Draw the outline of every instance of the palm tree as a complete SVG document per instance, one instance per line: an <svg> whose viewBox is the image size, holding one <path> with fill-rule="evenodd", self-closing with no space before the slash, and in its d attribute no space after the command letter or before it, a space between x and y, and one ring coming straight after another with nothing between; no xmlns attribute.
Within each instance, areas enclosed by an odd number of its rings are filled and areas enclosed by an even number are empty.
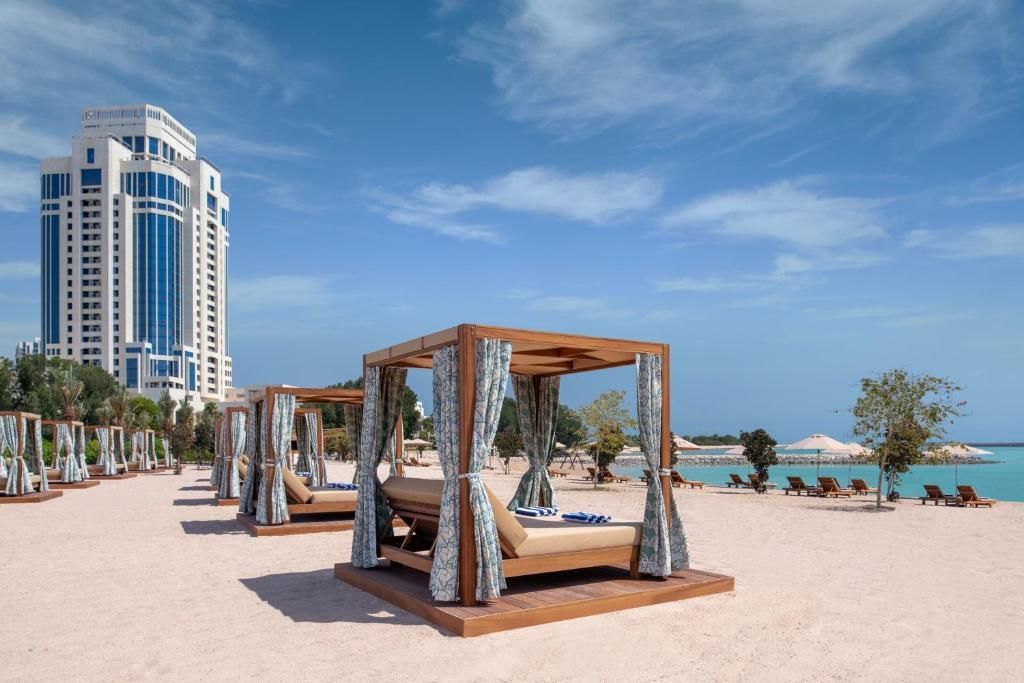
<svg viewBox="0 0 1024 683"><path fill-rule="evenodd" d="M161 394L157 404L160 410L160 430L163 437L170 438L173 429L175 412L178 405L176 401L170 396L169 390L164 389Z"/></svg>
<svg viewBox="0 0 1024 683"><path fill-rule="evenodd" d="M124 428L128 426L133 417L133 413L130 394L124 387L120 387L117 391L107 399L106 406L109 411L110 419L114 426Z"/></svg>
<svg viewBox="0 0 1024 683"><path fill-rule="evenodd" d="M52 386L61 408L62 415L65 420L76 420L79 414L78 400L84 389L84 384L75 377L71 368L65 368L54 371Z"/></svg>

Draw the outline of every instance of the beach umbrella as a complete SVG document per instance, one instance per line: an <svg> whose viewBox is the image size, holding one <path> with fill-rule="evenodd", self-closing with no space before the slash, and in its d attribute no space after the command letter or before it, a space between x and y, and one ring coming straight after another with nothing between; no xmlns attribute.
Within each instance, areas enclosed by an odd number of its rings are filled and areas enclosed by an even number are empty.
<svg viewBox="0 0 1024 683"><path fill-rule="evenodd" d="M676 450L684 451L689 450L701 450L702 447L695 444L677 435L673 436L673 445Z"/></svg>
<svg viewBox="0 0 1024 683"><path fill-rule="evenodd" d="M992 455L992 452L960 443L952 443L940 447L934 446L923 454L932 457L947 457L953 460L955 471L955 486L958 486L958 467L960 458L987 455Z"/></svg>
<svg viewBox="0 0 1024 683"><path fill-rule="evenodd" d="M723 455L730 456L743 456L745 452L745 446L739 445L730 448L722 453Z"/></svg>
<svg viewBox="0 0 1024 683"><path fill-rule="evenodd" d="M874 450L866 447L856 442L846 442L849 449L848 480L849 478L852 487L852 464L855 457L860 456L869 456L873 454Z"/></svg>
<svg viewBox="0 0 1024 683"><path fill-rule="evenodd" d="M824 434L818 433L812 435L786 446L786 450L816 450L816 456L815 460L816 468L816 480L820 473L820 458L823 451L838 453L850 453L850 447L846 444Z"/></svg>

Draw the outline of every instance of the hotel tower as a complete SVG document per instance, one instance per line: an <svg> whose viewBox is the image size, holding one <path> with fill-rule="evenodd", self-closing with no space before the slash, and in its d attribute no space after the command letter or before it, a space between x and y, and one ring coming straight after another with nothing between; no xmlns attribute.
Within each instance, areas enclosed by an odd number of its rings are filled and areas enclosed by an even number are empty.
<svg viewBox="0 0 1024 683"><path fill-rule="evenodd" d="M80 134L72 140L71 156L45 159L41 163L41 326L44 355L63 357L104 368L128 389L156 399L164 388L176 399L222 400L232 385L232 368L228 350L226 275L230 197L222 188L219 168L198 155L196 137L163 109L148 105L90 108L82 112Z"/></svg>

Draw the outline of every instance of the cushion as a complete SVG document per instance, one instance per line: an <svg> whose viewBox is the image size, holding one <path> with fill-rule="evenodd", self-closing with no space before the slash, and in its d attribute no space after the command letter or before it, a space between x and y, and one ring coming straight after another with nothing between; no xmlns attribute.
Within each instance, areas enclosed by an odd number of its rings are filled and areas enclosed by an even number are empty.
<svg viewBox="0 0 1024 683"><path fill-rule="evenodd" d="M247 465L248 465L250 461L249 457L245 454L242 454L239 459L239 461Z"/></svg>
<svg viewBox="0 0 1024 683"><path fill-rule="evenodd" d="M293 472L286 467L281 469L286 493L298 503L309 503L313 495L311 491L295 476Z"/></svg>
<svg viewBox="0 0 1024 683"><path fill-rule="evenodd" d="M484 486L492 507L497 529L500 536L519 556L519 548L527 539L527 531L519 521L505 506L490 489Z"/></svg>
<svg viewBox="0 0 1024 683"><path fill-rule="evenodd" d="M358 491L351 491L332 489L317 489L312 490L312 496L308 503L344 503L348 502L355 503L357 499Z"/></svg>
<svg viewBox="0 0 1024 683"><path fill-rule="evenodd" d="M241 459L237 461L237 467L242 478L246 478L248 470L248 465L247 460L241 460Z"/></svg>
<svg viewBox="0 0 1024 683"><path fill-rule="evenodd" d="M642 523L626 522L589 525L539 518L524 518L522 524L526 533L526 539L514 549L518 557L531 557L552 554L605 549L618 547L639 545L641 537Z"/></svg>

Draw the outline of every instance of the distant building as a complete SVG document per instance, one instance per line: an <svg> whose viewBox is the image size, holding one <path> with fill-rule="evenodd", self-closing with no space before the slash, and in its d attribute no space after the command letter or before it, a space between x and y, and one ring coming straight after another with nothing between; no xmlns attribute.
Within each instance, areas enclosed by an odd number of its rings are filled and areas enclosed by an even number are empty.
<svg viewBox="0 0 1024 683"><path fill-rule="evenodd" d="M418 415L421 419L425 417L424 407L422 401L417 400L414 407L414 410Z"/></svg>
<svg viewBox="0 0 1024 683"><path fill-rule="evenodd" d="M23 341L16 345L15 359L16 361L26 356L41 354L41 341L40 337L36 337L31 341Z"/></svg>
<svg viewBox="0 0 1024 683"><path fill-rule="evenodd" d="M80 134L72 140L72 155L41 161L41 313L43 353L102 367L129 389L156 399L165 388L176 399L222 400L232 386L232 362L228 352L227 303L227 262L230 198L222 186L220 169L197 154L197 141L193 134L161 108L141 105L85 109L82 113Z"/></svg>

